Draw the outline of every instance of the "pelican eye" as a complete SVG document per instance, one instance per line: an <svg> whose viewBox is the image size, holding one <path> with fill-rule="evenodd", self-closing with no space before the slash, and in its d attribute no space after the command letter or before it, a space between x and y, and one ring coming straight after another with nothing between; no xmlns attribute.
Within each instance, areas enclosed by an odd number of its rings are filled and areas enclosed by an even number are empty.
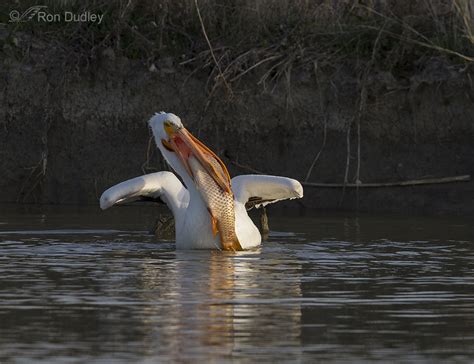
<svg viewBox="0 0 474 364"><path fill-rule="evenodd" d="M175 128L173 124L169 121L165 121L163 124L163 126L165 131L168 135L172 135L174 132Z"/></svg>

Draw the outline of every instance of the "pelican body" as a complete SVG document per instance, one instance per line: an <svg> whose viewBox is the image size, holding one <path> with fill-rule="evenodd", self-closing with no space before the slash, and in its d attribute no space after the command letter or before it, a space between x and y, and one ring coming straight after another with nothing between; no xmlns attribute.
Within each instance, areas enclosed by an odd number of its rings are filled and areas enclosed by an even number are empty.
<svg viewBox="0 0 474 364"><path fill-rule="evenodd" d="M180 118L173 114L161 112L154 115L149 122L156 144L166 161L181 178L184 184L171 172L164 171L145 175L122 182L106 190L100 198L100 205L103 210L114 205L141 199L161 200L170 208L175 220L176 249L215 249L236 251L258 247L261 243L261 234L248 215L246 205L249 201L257 207L285 199L301 198L304 190L298 181L284 177L261 175L244 175L231 178L224 163L211 150L184 128Z"/></svg>

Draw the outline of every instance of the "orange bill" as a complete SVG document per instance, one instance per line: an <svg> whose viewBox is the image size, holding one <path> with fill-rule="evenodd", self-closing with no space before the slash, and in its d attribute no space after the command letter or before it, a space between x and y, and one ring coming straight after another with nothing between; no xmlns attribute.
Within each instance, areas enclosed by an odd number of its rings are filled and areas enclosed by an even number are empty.
<svg viewBox="0 0 474 364"><path fill-rule="evenodd" d="M222 190L231 193L231 180L227 169L223 162L211 150L184 128L173 131L166 130L170 137L170 141L162 140L164 147L169 150L174 150L189 174L193 178L193 174L188 161L191 156L194 156ZM214 166L216 165L211 161L215 161L220 166L220 170Z"/></svg>

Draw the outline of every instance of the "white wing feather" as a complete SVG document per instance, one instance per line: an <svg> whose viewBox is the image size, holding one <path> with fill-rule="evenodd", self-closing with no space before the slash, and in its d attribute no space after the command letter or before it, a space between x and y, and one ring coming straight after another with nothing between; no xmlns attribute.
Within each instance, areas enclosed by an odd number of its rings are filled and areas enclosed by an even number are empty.
<svg viewBox="0 0 474 364"><path fill-rule="evenodd" d="M105 191L100 198L100 207L104 210L114 205L137 200L141 198L160 198L174 213L179 209L187 206L189 202L189 193L176 176L170 172L164 171L145 175L125 181L113 186Z"/></svg>
<svg viewBox="0 0 474 364"><path fill-rule="evenodd" d="M303 198L303 188L300 182L294 179L279 176L259 175L241 175L233 178L231 182L235 200L245 204L252 198L255 200L255 206L258 207L279 201L288 199Z"/></svg>

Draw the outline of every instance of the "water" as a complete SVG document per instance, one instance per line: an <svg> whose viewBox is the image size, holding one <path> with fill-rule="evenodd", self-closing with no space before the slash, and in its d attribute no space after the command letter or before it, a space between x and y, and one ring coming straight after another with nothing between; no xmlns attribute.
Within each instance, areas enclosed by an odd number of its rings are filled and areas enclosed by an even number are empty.
<svg viewBox="0 0 474 364"><path fill-rule="evenodd" d="M474 361L474 231L471 219L358 216L298 216L294 214L270 216L271 237L260 250L235 254L217 252L175 251L172 241L158 241L146 231L153 223L157 209L144 206L137 208L116 208L104 213L95 208L47 208L0 206L0 362L36 363L73 362L222 362L234 360L242 362L270 361L327 362L470 362Z"/></svg>

